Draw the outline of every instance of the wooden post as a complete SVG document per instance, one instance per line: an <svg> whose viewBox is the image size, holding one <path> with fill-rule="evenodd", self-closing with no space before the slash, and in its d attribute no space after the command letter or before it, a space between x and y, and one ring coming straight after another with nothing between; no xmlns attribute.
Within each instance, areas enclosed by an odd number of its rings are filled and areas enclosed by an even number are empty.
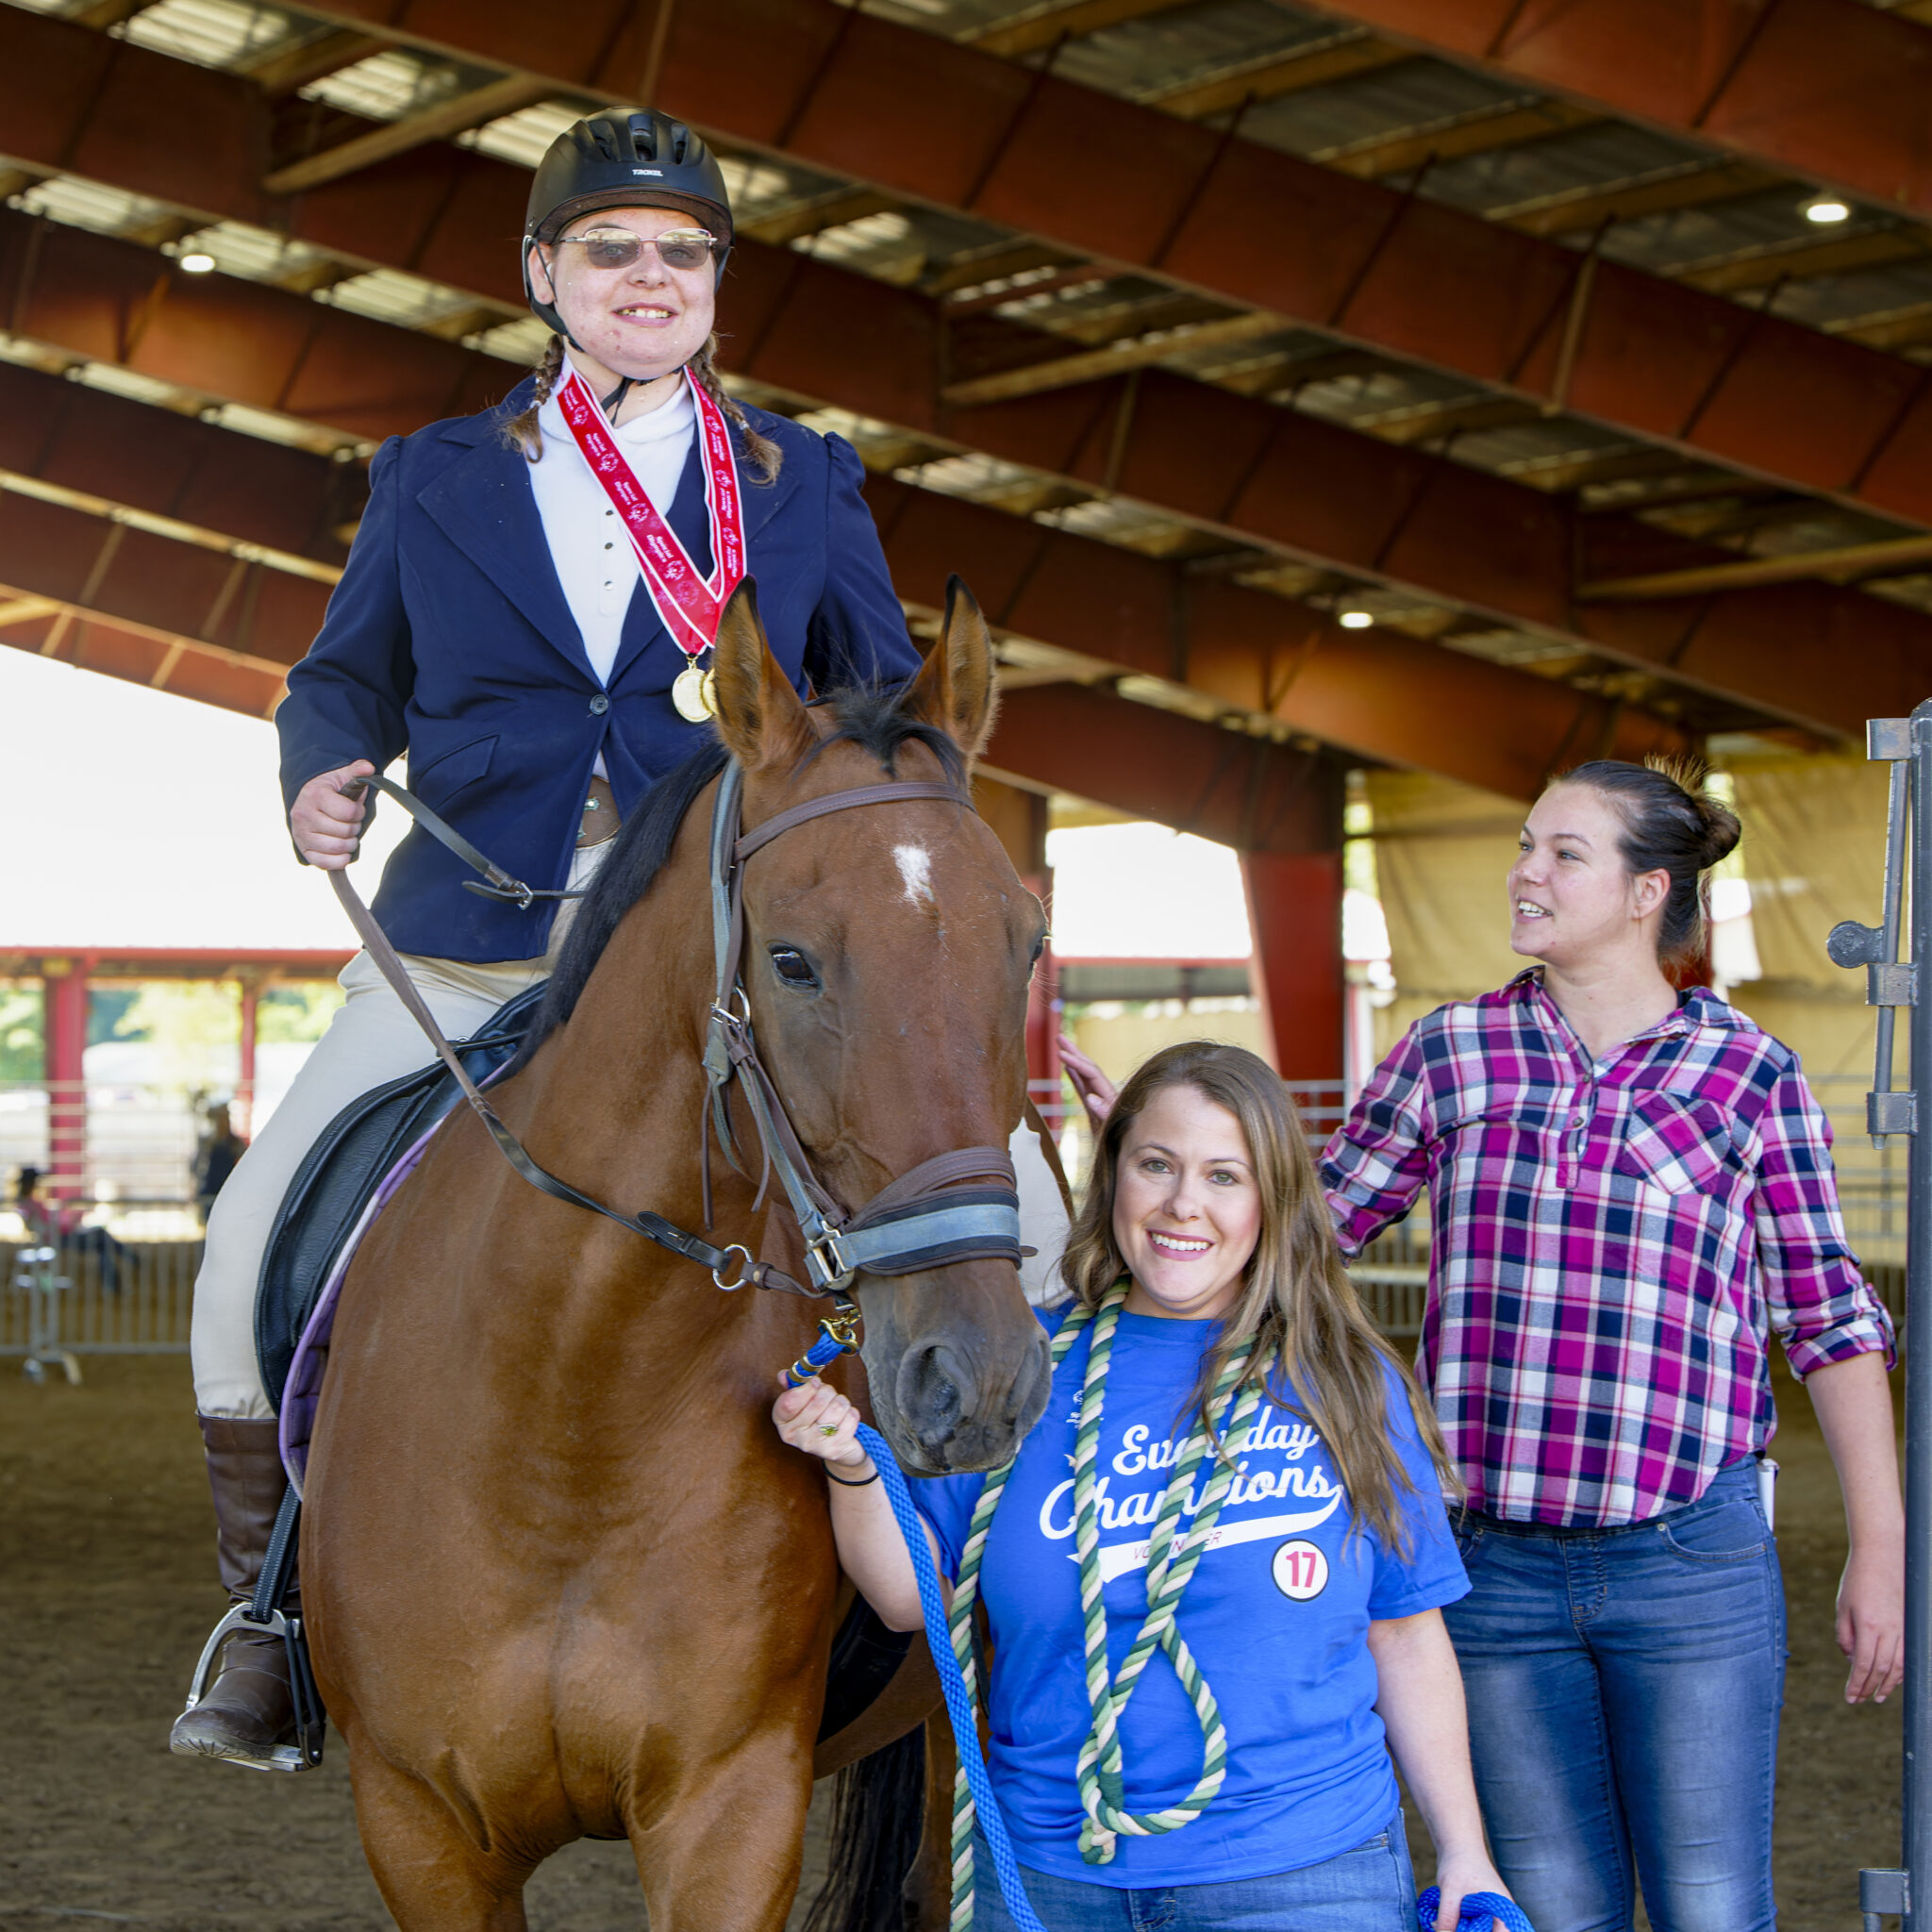
<svg viewBox="0 0 1932 1932"><path fill-rule="evenodd" d="M87 1099L84 1066L88 1029L91 959L48 957L40 962L43 988L44 1063L49 1103L49 1175L45 1193L53 1200L71 1200L84 1191L87 1133Z"/></svg>
<svg viewBox="0 0 1932 1932"><path fill-rule="evenodd" d="M1255 950L1251 977L1261 1005L1275 1070L1290 1081L1341 1082L1343 1073L1343 1026L1346 993L1341 941L1342 867L1340 850L1328 854L1245 854L1241 861Z"/></svg>
<svg viewBox="0 0 1932 1932"><path fill-rule="evenodd" d="M247 975L241 980L240 1053L240 1074L232 1126L245 1139L252 1140L255 1129L258 1012L261 983L255 976Z"/></svg>

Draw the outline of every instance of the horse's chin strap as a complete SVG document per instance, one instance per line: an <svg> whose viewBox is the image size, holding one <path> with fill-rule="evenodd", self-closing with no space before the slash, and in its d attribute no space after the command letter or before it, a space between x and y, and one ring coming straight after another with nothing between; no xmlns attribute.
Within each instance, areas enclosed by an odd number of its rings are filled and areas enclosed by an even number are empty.
<svg viewBox="0 0 1932 1932"><path fill-rule="evenodd" d="M758 1054L741 973L744 943L743 865L753 854L797 825L828 814L863 806L938 800L972 808L970 797L954 785L926 781L891 782L831 793L782 811L747 833L741 833L742 777L735 758L721 774L711 818L710 865L716 979L703 1058L711 1101L708 1119L728 1159L744 1173L730 1117L729 1091L734 1079L743 1093L763 1157L758 1199L774 1171L801 1230L811 1289L824 1293L845 1293L858 1272L898 1276L970 1259L1022 1260L1017 1180L1009 1153L1005 1147L974 1146L941 1154L903 1174L849 1217L818 1181L774 1083ZM701 1169L707 1226L711 1223L708 1127L701 1126ZM991 1181L991 1187L959 1188L958 1182Z"/></svg>

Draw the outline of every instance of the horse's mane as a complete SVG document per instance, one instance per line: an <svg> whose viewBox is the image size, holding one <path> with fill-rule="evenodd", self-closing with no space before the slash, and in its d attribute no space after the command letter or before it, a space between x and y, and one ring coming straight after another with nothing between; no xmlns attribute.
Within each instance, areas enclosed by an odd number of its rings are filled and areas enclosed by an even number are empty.
<svg viewBox="0 0 1932 1932"><path fill-rule="evenodd" d="M623 918L643 896L669 858L686 816L698 795L723 769L728 758L724 743L713 738L658 782L625 819L610 856L600 868L568 934L542 1004L510 1071L523 1067L552 1031L567 1024L594 968ZM800 758L797 770L805 769L834 743L848 742L874 756L883 770L891 774L899 748L918 742L933 752L949 782L964 785L965 758L957 743L941 729L901 709L904 687L839 690L817 703L832 713L831 729Z"/></svg>

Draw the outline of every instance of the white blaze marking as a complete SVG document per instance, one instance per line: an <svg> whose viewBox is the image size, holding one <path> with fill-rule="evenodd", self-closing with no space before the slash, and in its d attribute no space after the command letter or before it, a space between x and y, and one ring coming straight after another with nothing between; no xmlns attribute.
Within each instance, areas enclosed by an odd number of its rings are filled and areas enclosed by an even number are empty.
<svg viewBox="0 0 1932 1932"><path fill-rule="evenodd" d="M909 903L918 904L922 899L932 903L935 897L930 878L931 863L929 853L922 846L908 844L893 847L893 855L905 885L905 896Z"/></svg>

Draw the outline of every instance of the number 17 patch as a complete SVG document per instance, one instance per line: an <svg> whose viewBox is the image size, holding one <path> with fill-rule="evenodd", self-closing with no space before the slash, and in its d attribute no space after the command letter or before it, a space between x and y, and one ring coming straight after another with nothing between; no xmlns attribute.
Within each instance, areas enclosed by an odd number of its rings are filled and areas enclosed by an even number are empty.
<svg viewBox="0 0 1932 1932"><path fill-rule="evenodd" d="M1278 1546L1273 1558L1272 1573L1274 1583L1284 1595L1294 1601L1307 1601L1320 1595L1328 1581L1329 1564L1324 1553L1311 1541L1294 1539Z"/></svg>

